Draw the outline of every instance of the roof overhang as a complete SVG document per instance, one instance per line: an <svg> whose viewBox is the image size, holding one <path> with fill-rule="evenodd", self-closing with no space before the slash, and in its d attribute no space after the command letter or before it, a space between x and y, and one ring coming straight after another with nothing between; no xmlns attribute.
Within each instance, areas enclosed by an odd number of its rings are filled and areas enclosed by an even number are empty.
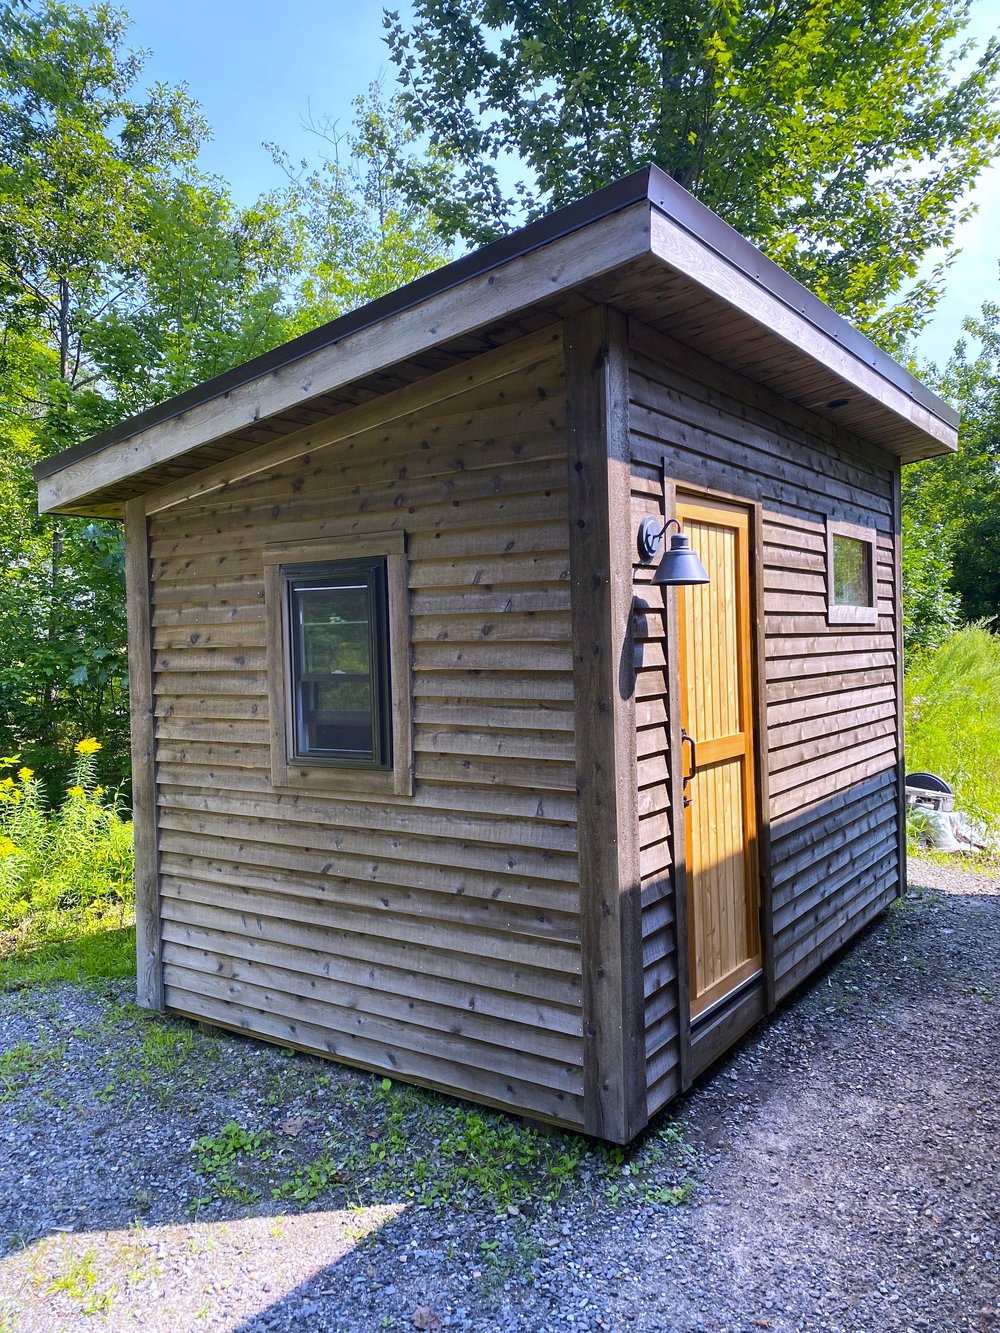
<svg viewBox="0 0 1000 1333"><path fill-rule="evenodd" d="M907 461L953 451L957 446L958 415L921 383L658 169L651 166L478 251L36 465L40 511L118 516L127 500L322 422L328 438L337 415L558 320L592 303L607 303Z"/></svg>

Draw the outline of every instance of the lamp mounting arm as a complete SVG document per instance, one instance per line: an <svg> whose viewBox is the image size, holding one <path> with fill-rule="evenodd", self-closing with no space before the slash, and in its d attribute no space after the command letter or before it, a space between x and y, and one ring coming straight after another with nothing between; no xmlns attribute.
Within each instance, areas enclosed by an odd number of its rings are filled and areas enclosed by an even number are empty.
<svg viewBox="0 0 1000 1333"><path fill-rule="evenodd" d="M655 557L662 541L670 529L671 525L675 525L679 534L683 530L679 519L672 517L666 520L662 527L656 518L649 516L642 521L637 536L637 545L640 558L643 563L650 563Z"/></svg>

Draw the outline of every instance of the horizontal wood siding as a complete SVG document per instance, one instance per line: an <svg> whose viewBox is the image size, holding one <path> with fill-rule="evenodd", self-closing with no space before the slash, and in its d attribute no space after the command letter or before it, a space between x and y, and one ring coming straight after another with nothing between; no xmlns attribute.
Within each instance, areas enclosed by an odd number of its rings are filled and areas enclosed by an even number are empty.
<svg viewBox="0 0 1000 1333"><path fill-rule="evenodd" d="M896 459L661 335L634 323L630 328L632 449L636 474L665 460L667 477L675 483L760 503L763 519L764 678L774 941L775 993L780 998L892 900L900 880L896 776L898 737L897 575L895 571L893 493ZM877 624L826 625L825 524L827 517L873 529L877 536ZM660 646L652 643L643 667L657 671Z"/></svg>
<svg viewBox="0 0 1000 1333"><path fill-rule="evenodd" d="M152 514L151 537L159 832L167 1007L455 1093L570 1125L582 1125L581 983L562 347L557 331L534 336L534 356L512 346L512 370L479 385L464 371L451 398ZM389 531L406 532L409 558L415 787L413 797L278 791L271 788L262 545Z"/></svg>
<svg viewBox="0 0 1000 1333"><path fill-rule="evenodd" d="M655 566L644 566L636 559L633 570L635 597L637 771L640 851L647 1105L650 1116L680 1090L680 1064L677 974L677 947L669 775L670 728L669 681L665 659L665 633L664 590L651 582ZM657 465L632 460L631 520L633 534L648 515L664 521L662 469Z"/></svg>

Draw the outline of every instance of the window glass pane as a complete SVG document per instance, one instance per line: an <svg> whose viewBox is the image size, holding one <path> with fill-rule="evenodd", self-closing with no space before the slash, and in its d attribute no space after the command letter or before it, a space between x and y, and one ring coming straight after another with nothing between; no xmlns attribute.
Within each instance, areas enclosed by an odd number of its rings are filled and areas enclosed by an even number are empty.
<svg viewBox="0 0 1000 1333"><path fill-rule="evenodd" d="M293 700L296 751L299 755L382 763L386 761L382 691L386 647L382 590L384 583L384 566L340 573L334 568L322 576L290 582L290 615L293 638Z"/></svg>
<svg viewBox="0 0 1000 1333"><path fill-rule="evenodd" d="M833 551L833 604L861 607L874 607L872 590L871 549L869 543L862 540L834 533L832 541Z"/></svg>

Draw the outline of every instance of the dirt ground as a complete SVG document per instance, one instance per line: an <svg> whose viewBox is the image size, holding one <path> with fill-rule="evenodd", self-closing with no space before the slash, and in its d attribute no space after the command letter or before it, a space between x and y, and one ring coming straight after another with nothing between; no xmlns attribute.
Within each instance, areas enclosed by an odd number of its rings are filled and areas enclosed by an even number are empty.
<svg viewBox="0 0 1000 1333"><path fill-rule="evenodd" d="M163 1331L444 1329L557 1331L623 1328L674 1333L1000 1331L1000 1238L996 1170L1000 1106L1000 884L995 876L913 861L910 894L661 1117L632 1153L617 1156L570 1136L534 1134L501 1116L386 1086L368 1076L235 1037L213 1037L177 1020L142 1021L123 1003L124 991L58 990L3 997L0 1021L0 1333L108 1328Z"/></svg>

